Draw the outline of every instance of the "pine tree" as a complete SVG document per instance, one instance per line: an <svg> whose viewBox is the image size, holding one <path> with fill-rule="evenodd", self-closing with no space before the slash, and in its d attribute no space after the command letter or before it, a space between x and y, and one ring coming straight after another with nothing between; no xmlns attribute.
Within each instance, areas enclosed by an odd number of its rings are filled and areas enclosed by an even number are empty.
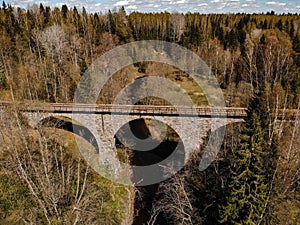
<svg viewBox="0 0 300 225"><path fill-rule="evenodd" d="M293 49L296 53L300 53L300 38L298 34L293 38Z"/></svg>
<svg viewBox="0 0 300 225"><path fill-rule="evenodd" d="M276 26L281 32L283 29L283 24L281 19L275 24L275 28Z"/></svg>
<svg viewBox="0 0 300 225"><path fill-rule="evenodd" d="M0 62L0 88L4 89L5 88L7 87L7 82L5 72L4 67L2 62Z"/></svg>
<svg viewBox="0 0 300 225"><path fill-rule="evenodd" d="M292 19L290 22L290 30L289 34L292 39L294 36L295 29L294 26L294 22Z"/></svg>
<svg viewBox="0 0 300 225"><path fill-rule="evenodd" d="M274 151L277 151L276 140L270 143L265 141L269 139L269 129L268 125L269 113L266 106L265 91L263 90L252 98L249 105L245 122L244 128L240 136L240 142L238 146L234 151L233 161L228 188L227 202L220 207L220 224L236 224L255 225L260 224L264 216L268 201L270 188L270 178L269 174L273 169L273 165L267 165L268 160L273 160L269 157L275 157ZM266 168L268 166L271 168Z"/></svg>
<svg viewBox="0 0 300 225"><path fill-rule="evenodd" d="M63 4L65 5L62 5L62 7L61 11L63 15L63 18L66 19L67 19L68 9L67 5Z"/></svg>

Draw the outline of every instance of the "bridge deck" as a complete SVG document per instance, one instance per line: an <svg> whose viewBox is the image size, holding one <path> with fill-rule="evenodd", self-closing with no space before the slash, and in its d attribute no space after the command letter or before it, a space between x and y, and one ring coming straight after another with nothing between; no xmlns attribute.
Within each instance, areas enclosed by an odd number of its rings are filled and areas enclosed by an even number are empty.
<svg viewBox="0 0 300 225"><path fill-rule="evenodd" d="M150 115L164 115L183 116L224 117L246 117L246 108L233 108L225 107L227 108L207 107L198 107L176 106L178 107L170 106L141 105L116 105L94 104L83 104L61 103L54 103L32 104L18 103L17 106L21 111L40 112L75 113L84 113L107 114L127 114ZM0 107L9 107L13 105L11 102L0 102Z"/></svg>
<svg viewBox="0 0 300 225"><path fill-rule="evenodd" d="M22 111L32 112L75 113L80 113L85 114L89 113L98 114L125 114L148 115L159 115L182 116L212 117L214 117L242 118L246 116L246 108L228 107L219 108L217 107L201 107L173 106L140 105L119 105L97 104L84 104L62 103L20 103L4 102L0 102L0 108L5 108L15 106ZM297 110L293 109L289 109L283 110L280 109L278 115L278 119L285 117L295 117L297 114Z"/></svg>

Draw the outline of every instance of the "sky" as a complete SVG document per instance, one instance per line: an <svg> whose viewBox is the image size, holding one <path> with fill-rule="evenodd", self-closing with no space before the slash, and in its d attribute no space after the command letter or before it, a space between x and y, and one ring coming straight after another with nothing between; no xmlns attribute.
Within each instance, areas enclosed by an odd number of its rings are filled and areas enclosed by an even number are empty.
<svg viewBox="0 0 300 225"><path fill-rule="evenodd" d="M52 7L60 7L65 3L68 7L72 7L76 6L79 10L84 6L88 12L94 13L95 12L100 12L104 13L111 9L117 9L123 6L128 13L135 11L144 12L162 12L166 11L171 12L181 12L185 13L189 12L210 13L265 13L273 10L277 13L300 13L300 0L226 0L54 0L50 1L46 0L41 1L37 0L6 0L6 2L14 6L26 8L31 6L34 4L38 4L43 3L44 6L48 5Z"/></svg>

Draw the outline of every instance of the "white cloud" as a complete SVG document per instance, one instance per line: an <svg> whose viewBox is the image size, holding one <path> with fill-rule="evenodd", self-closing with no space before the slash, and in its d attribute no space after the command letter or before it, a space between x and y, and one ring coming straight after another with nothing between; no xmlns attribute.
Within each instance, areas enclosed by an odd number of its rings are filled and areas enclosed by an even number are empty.
<svg viewBox="0 0 300 225"><path fill-rule="evenodd" d="M156 5L154 4L145 4L145 7L150 8L154 7Z"/></svg>
<svg viewBox="0 0 300 225"><path fill-rule="evenodd" d="M48 1L40 1L38 2L44 5L50 5L50 2Z"/></svg>
<svg viewBox="0 0 300 225"><path fill-rule="evenodd" d="M18 1L19 3L26 4L33 3L35 1L31 0L21 0L23 1Z"/></svg>
<svg viewBox="0 0 300 225"><path fill-rule="evenodd" d="M211 3L217 3L222 2L222 0L211 0Z"/></svg>
<svg viewBox="0 0 300 225"><path fill-rule="evenodd" d="M124 6L129 5L129 1L127 0L122 0L117 2L113 5L117 7L120 6Z"/></svg>
<svg viewBox="0 0 300 225"><path fill-rule="evenodd" d="M23 5L30 5L34 4L35 1L33 0L23 0L15 1L17 0L13 1L12 0L12 5L16 6L17 7L21 7ZM6 0L5 2L7 2ZM2 2L1 3L2 5Z"/></svg>
<svg viewBox="0 0 300 225"><path fill-rule="evenodd" d="M180 0L176 1L169 1L168 4L171 5L175 5L182 4L186 3L186 0Z"/></svg>
<svg viewBox="0 0 300 225"><path fill-rule="evenodd" d="M287 5L286 4L286 3L271 1L269 2L264 3L267 5L283 6Z"/></svg>
<svg viewBox="0 0 300 225"><path fill-rule="evenodd" d="M16 4L14 4L14 7L19 8L17 7L21 8L23 6Z"/></svg>
<svg viewBox="0 0 300 225"><path fill-rule="evenodd" d="M136 10L138 8L137 5L130 5L126 7L126 9L131 10Z"/></svg>
<svg viewBox="0 0 300 225"><path fill-rule="evenodd" d="M60 8L66 3L60 2L59 2L55 4L56 7Z"/></svg>

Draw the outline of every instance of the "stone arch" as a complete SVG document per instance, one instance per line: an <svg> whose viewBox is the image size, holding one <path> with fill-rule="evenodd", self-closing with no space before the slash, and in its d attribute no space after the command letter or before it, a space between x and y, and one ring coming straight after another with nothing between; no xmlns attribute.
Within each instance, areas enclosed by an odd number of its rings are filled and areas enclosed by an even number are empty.
<svg viewBox="0 0 300 225"><path fill-rule="evenodd" d="M147 115L143 116L137 115L121 115L123 116L116 115L112 115L114 123L113 125L115 134L122 126L130 121L141 118L148 119L153 119L158 121L172 128L179 136L182 141L185 151L185 160L187 160L192 152L199 148L201 138L205 136L207 132L207 128L210 123L209 119L205 118L201 118L193 117L194 118L186 117L171 116L157 115ZM191 132L194 128L196 123L200 125L197 127L203 127L203 131L196 137L192 137L192 135L185 135L197 132ZM191 141L199 138L199 142Z"/></svg>
<svg viewBox="0 0 300 225"><path fill-rule="evenodd" d="M160 120L158 120L152 117L141 117L139 118L133 118L123 125L118 130L114 135L116 145L119 144L129 145L126 147L132 147L134 152L135 150L138 155L149 156L157 156L158 158L154 159L149 165L153 164L158 163L163 160L170 156L174 152L175 156L173 158L181 161L180 164L185 164L185 151L184 144L179 134L169 125ZM170 131L176 135L176 139L168 138L165 136L161 139L155 138L153 133L150 132L155 132L164 135L164 133ZM149 119L158 122L158 126L156 130L150 127L146 124L145 119ZM138 163L138 166L145 166L146 162L144 165ZM126 143L126 141L134 143L130 146L131 143ZM163 126L167 129L159 129Z"/></svg>
<svg viewBox="0 0 300 225"><path fill-rule="evenodd" d="M70 132L81 137L90 143L95 149L98 154L99 152L99 147L96 139L94 135L87 127L82 125L76 121L71 118L66 116L50 115L43 118L38 122L37 126L53 127L58 129L62 129L66 131Z"/></svg>

